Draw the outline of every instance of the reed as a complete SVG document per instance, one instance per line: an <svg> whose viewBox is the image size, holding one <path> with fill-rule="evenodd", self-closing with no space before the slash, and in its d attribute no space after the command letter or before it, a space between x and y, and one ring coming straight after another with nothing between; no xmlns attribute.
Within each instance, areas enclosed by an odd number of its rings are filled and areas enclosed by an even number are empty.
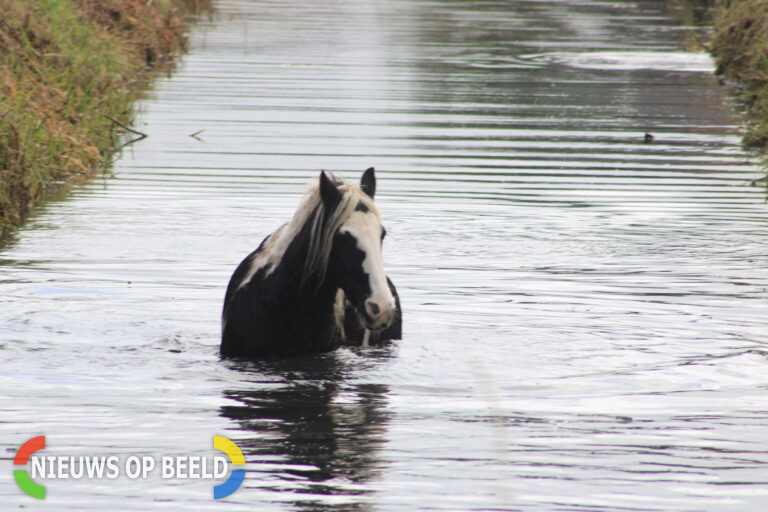
<svg viewBox="0 0 768 512"><path fill-rule="evenodd" d="M134 115L134 101L147 82L147 71L185 48L186 40L184 27L189 15L210 6L210 0L0 0L0 109L0 230L5 231L21 222L29 210L51 185L78 176L87 176L106 168L119 143L121 134L120 124L129 125Z"/></svg>

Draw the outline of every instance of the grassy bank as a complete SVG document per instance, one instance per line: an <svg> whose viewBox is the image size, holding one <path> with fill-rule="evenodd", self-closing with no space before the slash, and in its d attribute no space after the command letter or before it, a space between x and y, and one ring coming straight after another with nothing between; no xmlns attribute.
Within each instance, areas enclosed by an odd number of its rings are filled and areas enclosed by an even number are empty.
<svg viewBox="0 0 768 512"><path fill-rule="evenodd" d="M50 185L76 175L87 175L106 166L120 139L121 125L131 123L133 104L147 70L159 62L182 50L185 44L184 22L189 14L206 6L206 0L0 0L0 156L0 232L21 222L29 209Z"/></svg>
<svg viewBox="0 0 768 512"><path fill-rule="evenodd" d="M745 137L746 146L759 151L764 155L768 154L768 0L717 0L712 11L713 34L711 41L711 50L717 61L717 73L725 78L735 89L739 99L745 106L748 132Z"/></svg>

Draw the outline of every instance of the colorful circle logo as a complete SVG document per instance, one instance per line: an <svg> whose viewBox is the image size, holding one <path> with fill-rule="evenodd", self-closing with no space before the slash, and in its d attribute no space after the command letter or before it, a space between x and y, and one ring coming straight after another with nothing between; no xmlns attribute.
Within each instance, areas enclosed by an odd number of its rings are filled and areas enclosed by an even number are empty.
<svg viewBox="0 0 768 512"><path fill-rule="evenodd" d="M214 499L222 499L232 494L239 488L243 481L245 476L245 469L233 469L228 479L223 483L214 487ZM234 466L245 465L243 453L235 443L228 439L220 436L214 436L214 448L223 451L230 459Z"/></svg>
<svg viewBox="0 0 768 512"><path fill-rule="evenodd" d="M115 472L112 476L107 474L107 478L114 478L120 474L116 456L107 458L103 457L80 457L79 478L85 473L83 467L87 466L88 478L102 478L105 465ZM46 499L46 487L35 483L26 469L14 469L14 477L21 490L31 497L38 499ZM28 440L18 450L14 459L14 466L26 466L34 453L46 448L46 436L39 436ZM226 498L235 492L241 485L245 476L245 469L237 469L233 467L227 480L220 485L214 486L214 499ZM234 466L245 466L245 460L242 452L234 442L221 436L214 436L214 448L224 452ZM141 459L132 455L125 464L125 474L131 479L139 476L139 464L143 464L143 477L155 466L154 458L145 456ZM226 460L222 457L216 457L215 471L205 474L205 460L202 459L202 477L221 477L226 475ZM57 457L38 457L32 461L32 475L42 474L46 458L53 464ZM173 478L173 458L163 456L163 478ZM190 457L175 457L180 469L183 461L185 467L189 463L191 473L192 462ZM59 474L55 472L47 474L48 478L68 478L66 473L61 473L62 464L58 464ZM166 461L171 469L169 476L166 476ZM187 473L183 477L179 468L178 478L188 478ZM223 465L221 473L218 469L219 463ZM132 476L131 468L135 466L136 470ZM198 470L201 464L198 460Z"/></svg>
<svg viewBox="0 0 768 512"><path fill-rule="evenodd" d="M22 490L30 496L39 499L45 499L45 486L40 485L33 482L28 474L27 470L14 470L14 476L17 483ZM20 447L14 459L14 465L26 465L31 455L35 452L39 450L45 449L45 436L38 436L27 441Z"/></svg>

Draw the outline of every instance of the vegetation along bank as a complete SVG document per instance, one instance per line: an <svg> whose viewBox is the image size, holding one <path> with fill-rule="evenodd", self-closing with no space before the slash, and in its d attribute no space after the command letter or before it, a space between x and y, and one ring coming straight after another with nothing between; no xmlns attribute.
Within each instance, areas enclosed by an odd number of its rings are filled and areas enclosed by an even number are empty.
<svg viewBox="0 0 768 512"><path fill-rule="evenodd" d="M747 125L748 130L744 140L747 147L757 150L764 155L768 155L768 0L716 0L711 11L713 31L711 41L711 51L717 62L717 73L725 78L728 83L733 86L740 101L746 109Z"/></svg>
<svg viewBox="0 0 768 512"><path fill-rule="evenodd" d="M51 184L79 175L89 175L105 167L124 135L124 127L132 121L134 101L146 82L147 71L183 50L186 43L185 22L190 16L210 7L210 0L0 0L0 156L0 233L20 223L29 209Z"/></svg>

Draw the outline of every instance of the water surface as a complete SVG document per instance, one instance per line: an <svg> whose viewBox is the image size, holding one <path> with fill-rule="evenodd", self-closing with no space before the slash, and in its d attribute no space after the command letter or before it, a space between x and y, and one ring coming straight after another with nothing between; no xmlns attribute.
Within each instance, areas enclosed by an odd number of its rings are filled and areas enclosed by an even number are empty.
<svg viewBox="0 0 768 512"><path fill-rule="evenodd" d="M0 253L0 349L5 473L0 492L9 509L103 510L424 511L431 510L762 511L768 502L768 398L766 298L768 291L768 225L764 191L748 184L762 173L740 150L736 124L705 56L679 52L685 33L660 1L434 0L263 2L222 0L213 20L202 20L194 30L191 52L142 104L139 128L150 136L126 149L110 176L76 188L66 199L51 201ZM378 168L380 205L387 228L386 265L400 292L405 313L405 339L388 347L339 351L310 359L248 364L221 362L217 355L220 307L228 277L242 257L292 214L308 181L323 167L354 180L369 165ZM46 480L48 503L32 503L11 480L12 458L18 446L33 435L47 435L47 454L212 455L213 434L234 439L246 454L247 476L242 488L223 502L213 502L211 480Z"/></svg>

